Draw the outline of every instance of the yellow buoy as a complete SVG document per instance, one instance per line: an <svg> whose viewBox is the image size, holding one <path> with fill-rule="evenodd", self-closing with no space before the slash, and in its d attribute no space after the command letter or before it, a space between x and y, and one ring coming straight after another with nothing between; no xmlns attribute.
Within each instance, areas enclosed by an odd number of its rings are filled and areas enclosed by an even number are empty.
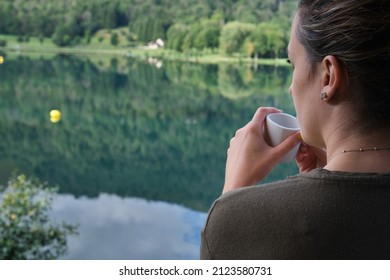
<svg viewBox="0 0 390 280"><path fill-rule="evenodd" d="M0 64L3 64L4 62L4 57L2 56L0 56Z"/></svg>
<svg viewBox="0 0 390 280"><path fill-rule="evenodd" d="M61 112L59 110L55 109L53 110L51 110L50 113L50 120L52 123L56 123L60 121L61 117Z"/></svg>

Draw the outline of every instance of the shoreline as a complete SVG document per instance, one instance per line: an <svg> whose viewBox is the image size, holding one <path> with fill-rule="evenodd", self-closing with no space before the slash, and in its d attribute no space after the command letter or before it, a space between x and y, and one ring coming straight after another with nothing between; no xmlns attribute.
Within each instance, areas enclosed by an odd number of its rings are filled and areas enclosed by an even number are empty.
<svg viewBox="0 0 390 280"><path fill-rule="evenodd" d="M67 54L93 56L121 56L146 60L151 58L155 59L164 60L184 62L206 64L214 64L229 63L236 64L247 63L261 65L289 66L285 58L278 58L274 59L270 58L263 58L253 59L248 57L236 56L225 56L215 52L204 52L180 53L172 50L162 49L147 49L144 47L129 47L125 48L121 47L115 48L98 48L91 46L66 47L46 46L44 44L31 46L27 43L23 43L19 44L8 44L10 46L0 47L0 50L18 55L23 54L35 54L48 55Z"/></svg>

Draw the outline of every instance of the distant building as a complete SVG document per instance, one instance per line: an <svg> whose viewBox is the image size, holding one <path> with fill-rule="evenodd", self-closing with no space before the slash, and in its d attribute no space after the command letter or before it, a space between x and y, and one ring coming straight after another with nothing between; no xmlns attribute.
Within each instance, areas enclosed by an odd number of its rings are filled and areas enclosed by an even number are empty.
<svg viewBox="0 0 390 280"><path fill-rule="evenodd" d="M148 43L147 47L149 48L147 49L154 49L163 48L164 46L164 41L160 38L159 38L156 40Z"/></svg>

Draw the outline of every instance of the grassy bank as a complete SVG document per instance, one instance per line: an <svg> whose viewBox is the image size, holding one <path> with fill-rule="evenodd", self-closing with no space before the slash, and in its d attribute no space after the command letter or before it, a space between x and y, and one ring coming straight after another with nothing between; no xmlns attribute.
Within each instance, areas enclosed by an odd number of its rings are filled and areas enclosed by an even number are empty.
<svg viewBox="0 0 390 280"><path fill-rule="evenodd" d="M70 54L96 56L119 56L132 57L142 59L157 58L155 59L180 61L198 63L216 64L221 63L250 63L266 65L278 65L283 66L287 65L286 59L253 59L241 56L229 56L223 55L214 50L200 51L194 51L182 53L166 49L151 49L144 46L136 46L130 47L121 42L117 46L113 46L108 40L101 36L99 40L94 37L88 44L82 43L76 46L68 47L58 47L49 39L39 40L39 38L31 37L27 40L20 41L16 36L8 35L0 35L0 40L4 40L7 42L5 47L0 47L4 51L16 54L43 55Z"/></svg>

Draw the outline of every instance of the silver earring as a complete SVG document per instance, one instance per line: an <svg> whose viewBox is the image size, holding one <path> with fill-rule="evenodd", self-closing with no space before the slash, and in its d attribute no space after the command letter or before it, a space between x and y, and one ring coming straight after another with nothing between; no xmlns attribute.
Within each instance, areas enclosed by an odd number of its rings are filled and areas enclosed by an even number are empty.
<svg viewBox="0 0 390 280"><path fill-rule="evenodd" d="M328 99L328 96L326 92L322 92L321 95L321 101L324 101Z"/></svg>

